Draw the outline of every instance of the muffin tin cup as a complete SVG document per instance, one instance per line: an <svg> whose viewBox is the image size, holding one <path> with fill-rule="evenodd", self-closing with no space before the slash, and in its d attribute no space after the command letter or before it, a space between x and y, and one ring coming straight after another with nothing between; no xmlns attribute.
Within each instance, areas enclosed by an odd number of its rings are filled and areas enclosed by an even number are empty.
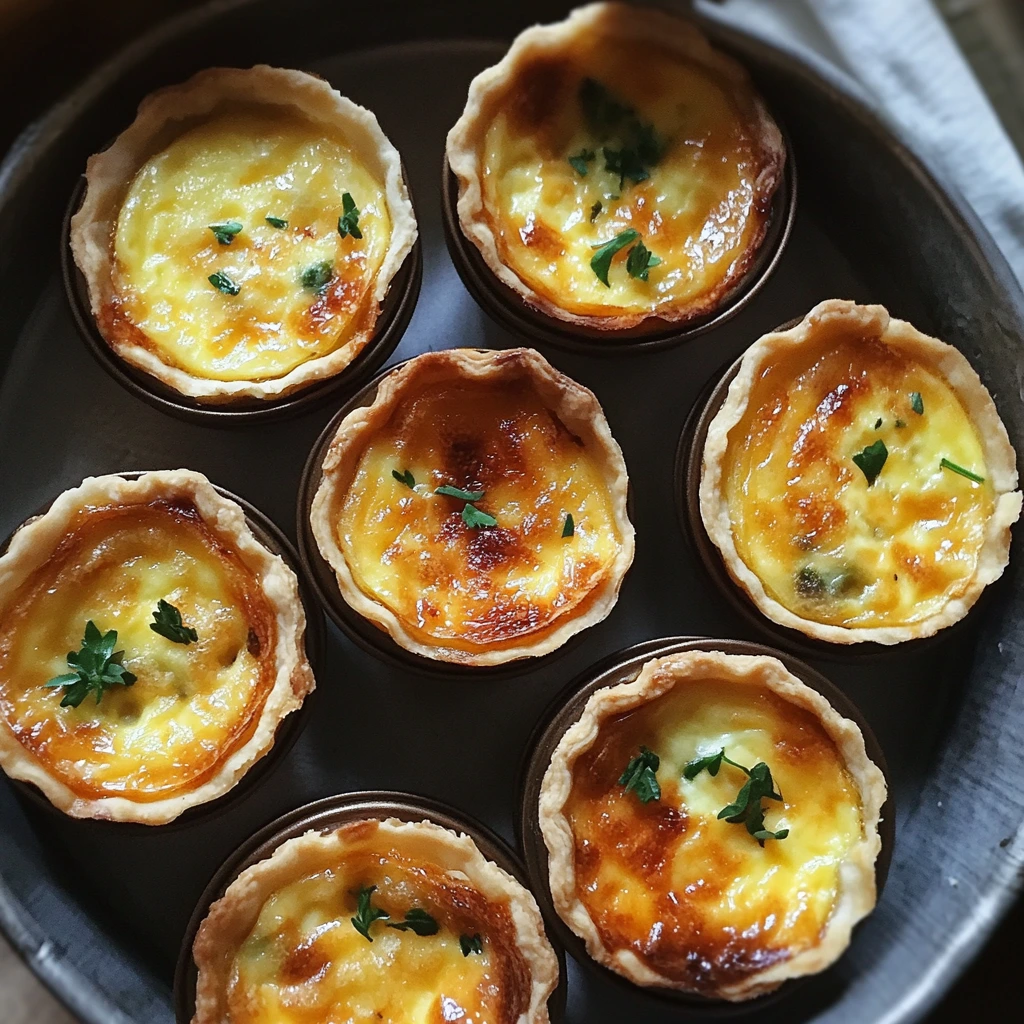
<svg viewBox="0 0 1024 1024"><path fill-rule="evenodd" d="M960 636L971 615L929 637L918 638L891 645L867 641L844 644L821 640L775 622L767 617L728 572L719 550L709 537L701 515L699 492L704 449L710 424L724 403L731 383L739 371L743 355L734 362L719 370L708 382L696 400L684 424L675 455L674 488L677 513L684 536L698 555L703 568L733 609L754 629L783 648L808 657L840 661L854 659L864 661L910 652L920 652L954 635ZM799 317L773 329L778 332L788 330L800 322ZM987 590L979 599L978 605L986 599Z"/></svg>
<svg viewBox="0 0 1024 1024"><path fill-rule="evenodd" d="M232 854L207 885L196 906L184 935L174 975L174 1007L177 1024L190 1024L195 1008L197 970L191 953L195 937L212 904L219 899L243 870L269 857L282 843L311 831L327 833L349 822L372 818L394 818L408 822L427 821L472 838L483 855L514 877L525 888L529 889L528 875L521 861L504 841L484 825L436 800L408 793L381 790L353 792L324 798L299 807L265 826ZM545 927L559 965L559 983L547 1004L552 1024L562 1024L566 1002L566 969L564 952L556 940L551 940L552 921L545 919Z"/></svg>
<svg viewBox="0 0 1024 1024"><path fill-rule="evenodd" d="M334 570L321 554L310 524L310 511L314 497L322 479L323 460L342 420L355 409L371 405L383 380L411 360L405 360L390 367L381 373L348 400L326 426L311 450L304 467L299 486L296 516L299 556L308 577L329 616L344 634L363 649L395 667L428 675L465 679L499 679L530 672L552 662L574 647L582 640L587 630L574 634L555 650L537 657L528 657L490 666L474 666L433 659L408 651L402 647L385 631L363 617L346 602L340 591ZM631 491L626 508L632 520Z"/></svg>
<svg viewBox="0 0 1024 1024"><path fill-rule="evenodd" d="M727 654L764 655L779 659L798 679L825 697L835 710L858 725L864 737L867 754L887 778L888 794L880 819L881 850L875 866L877 891L880 898L886 880L895 840L895 804L886 761L876 737L857 706L838 687L802 661L777 650L749 641L682 636L647 641L606 657L577 678L552 703L534 729L520 773L518 786L519 808L514 825L532 889L559 941L574 959L638 996L646 996L660 1003L670 1002L698 1017L728 1017L763 1011L811 978L790 979L773 993L738 1003L668 989L639 986L589 957L584 941L564 923L553 907L548 877L548 852L540 829L538 808L541 786L555 748L568 728L578 721L590 696L601 689L634 681L645 663L654 658L691 651L715 651Z"/></svg>
<svg viewBox="0 0 1024 1024"><path fill-rule="evenodd" d="M263 400L250 398L219 404L203 402L182 394L150 374L122 359L110 346L100 332L92 312L85 278L75 263L70 245L70 224L85 195L85 181L83 177L72 193L63 221L60 251L61 270L66 295L78 330L90 351L104 369L129 392L160 411L185 421L213 427L237 428L259 423L282 420L310 412L347 394L359 387L383 365L398 345L412 317L422 282L422 245L419 237L392 281L380 309L373 336L347 367L330 377L313 383L285 396Z"/></svg>
<svg viewBox="0 0 1024 1024"><path fill-rule="evenodd" d="M288 715L278 726L273 746L265 755L254 763L231 790L216 799L189 808L172 821L157 826L129 821L102 821L103 827L114 827L120 832L147 835L188 827L217 816L245 797L266 780L291 749L304 728L310 701L316 698L316 689L305 698L300 707ZM246 500L219 486L212 484L218 494L238 504L245 514L247 524L258 541L273 553L279 555L297 577L300 597L306 616L305 649L308 660L318 685L322 682L321 671L325 662L325 629L322 609L314 597L295 549L280 528L267 516ZM54 806L38 787L24 781L8 778L9 782L20 796L61 820L92 822L100 820L91 818L73 819ZM127 471L117 474L127 479L137 479L149 471ZM0 545L0 555L6 552L19 527ZM46 504L22 526L48 511L51 503Z"/></svg>
<svg viewBox="0 0 1024 1024"><path fill-rule="evenodd" d="M475 300L494 321L513 333L556 348L593 355L626 356L669 348L690 340L719 327L745 308L765 284L779 263L792 231L797 205L797 172L793 149L788 135L780 123L786 150L786 161L782 178L772 198L768 230L750 267L710 314L690 321L673 323L656 317L634 328L622 330L602 330L566 322L534 308L519 294L499 280L484 260L476 246L463 234L457 211L458 181L445 156L442 167L441 195L444 233L450 256L463 283Z"/></svg>

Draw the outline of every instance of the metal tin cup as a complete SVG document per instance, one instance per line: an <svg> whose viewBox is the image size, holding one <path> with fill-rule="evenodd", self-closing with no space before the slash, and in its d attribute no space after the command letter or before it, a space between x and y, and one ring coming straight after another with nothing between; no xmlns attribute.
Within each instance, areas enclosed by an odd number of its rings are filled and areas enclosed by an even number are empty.
<svg viewBox="0 0 1024 1024"><path fill-rule="evenodd" d="M78 330L90 351L106 371L132 394L165 413L183 420L218 427L243 427L254 423L282 420L312 411L359 387L381 367L395 350L411 319L422 283L422 246L419 237L389 286L376 323L374 335L348 366L333 376L281 397L264 400L250 398L219 404L205 403L182 394L158 379L122 359L109 345L99 330L92 312L85 278L74 261L70 246L70 224L85 195L84 177L72 193L63 221L60 254L64 288Z"/></svg>
<svg viewBox="0 0 1024 1024"><path fill-rule="evenodd" d="M449 253L463 283L476 301L497 323L513 333L556 348L596 355L625 356L669 348L699 336L723 324L742 310L761 289L777 266L790 236L795 218L797 195L797 173L793 149L788 136L780 124L786 148L786 161L782 178L772 199L768 229L751 266L711 313L691 321L675 323L654 317L634 328L619 330L602 330L566 322L536 309L496 277L475 246L463 233L457 212L458 182L445 157L443 162L441 192L444 233Z"/></svg>
<svg viewBox="0 0 1024 1024"><path fill-rule="evenodd" d="M192 825L220 814L228 807L249 794L271 774L296 742L305 724L310 702L317 696L315 690L304 699L302 705L279 723L272 748L250 768L231 790L214 800L189 808L172 821L162 825L147 825L137 822L114 822L104 823L126 832L134 830L141 834L151 834ZM238 504L244 512L247 524L258 541L271 552L280 556L297 577L301 602L306 616L305 651L315 678L319 681L324 663L325 635L323 613L311 589L295 549L280 528L267 516L246 500L215 484L211 484L219 495ZM53 805L39 789L25 781L10 779L19 794L50 813L63 819L68 817ZM138 479L147 471L126 471L118 474L127 479ZM0 554L5 553L19 527L0 545ZM52 502L47 502L28 522L48 511Z"/></svg>
<svg viewBox="0 0 1024 1024"><path fill-rule="evenodd" d="M778 659L803 683L823 695L837 712L856 723L863 734L868 756L885 775L889 789L880 819L881 850L876 863L876 883L879 897L885 884L895 838L895 803L884 754L864 716L843 691L805 663L774 649L746 641L688 637L675 637L646 641L605 658L572 682L546 711L533 732L520 773L518 814L515 821L517 837L524 859L531 887L558 939L574 959L629 990L634 995L648 995L652 1000L684 1006L694 1015L710 1017L734 1016L762 1010L809 979L792 979L772 993L739 1004L669 989L640 987L590 958L584 943L557 915L551 897L548 872L548 852L539 825L539 795L554 750L566 731L579 720L588 700L597 690L634 681L644 665L653 658L689 651L716 651L728 654L767 655Z"/></svg>
<svg viewBox="0 0 1024 1024"><path fill-rule="evenodd" d="M582 633L577 633L552 652L535 658L525 658L492 666L468 666L430 658L405 650L383 629L370 622L349 606L340 592L335 572L321 554L310 525L310 511L315 494L321 482L323 461L342 420L353 411L372 404L382 381L409 361L404 360L382 372L348 400L326 426L310 451L299 484L296 515L299 555L309 580L334 623L352 640L365 650L399 668L450 678L503 678L532 671L555 660L582 640Z"/></svg>
<svg viewBox="0 0 1024 1024"><path fill-rule="evenodd" d="M197 972L192 953L195 937L212 904L223 896L229 885L247 868L269 857L285 842L311 831L328 833L351 821L393 818L408 822L428 821L457 833L465 833L473 840L483 855L514 877L525 888L530 889L527 873L522 863L504 841L485 826L442 803L425 797L394 791L361 791L324 798L297 808L267 825L242 845L215 874L200 897L184 935L174 975L174 1005L177 1024L189 1024L194 1014ZM547 1003L552 1024L561 1024L564 1018L566 999L566 969L564 952L556 940L551 939L551 921L545 917L545 928L559 964L559 984Z"/></svg>

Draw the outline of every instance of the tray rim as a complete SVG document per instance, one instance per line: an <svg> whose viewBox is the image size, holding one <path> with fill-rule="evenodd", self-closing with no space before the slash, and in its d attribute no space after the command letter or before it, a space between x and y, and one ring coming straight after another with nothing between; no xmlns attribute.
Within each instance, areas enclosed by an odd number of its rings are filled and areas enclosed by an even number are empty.
<svg viewBox="0 0 1024 1024"><path fill-rule="evenodd" d="M754 29L742 29L726 14L706 5L695 11L691 0L648 0L733 38L745 41L774 54L787 70L810 84L888 146L896 158L959 232L978 269L1006 298L1024 329L1024 287L983 223L959 189L929 157L900 136L856 79L818 53L791 40L784 41ZM266 0L209 0L190 10L161 21L133 39L93 69L52 106L18 133L0 163L0 215L6 213L15 195L57 138L124 72L164 44L222 15ZM914 986L876 1024L897 1024L922 1017L948 990L975 956L1024 887L1024 818L1005 846L1010 855L996 868L968 916L961 918L949 941ZM4 877L0 874L0 934L34 974L70 1012L89 1024L136 1024L85 976L63 964ZM483 36L444 37L483 40Z"/></svg>

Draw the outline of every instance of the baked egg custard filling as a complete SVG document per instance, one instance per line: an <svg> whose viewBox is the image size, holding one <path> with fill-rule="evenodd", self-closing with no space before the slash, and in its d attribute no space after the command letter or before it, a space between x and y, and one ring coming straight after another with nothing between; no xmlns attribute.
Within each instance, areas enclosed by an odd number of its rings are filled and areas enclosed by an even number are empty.
<svg viewBox="0 0 1024 1024"><path fill-rule="evenodd" d="M301 364L339 349L374 323L377 313L373 283L390 244L391 224L384 186L361 161L341 133L299 116L293 108L254 107L219 113L188 129L146 160L135 174L117 217L113 239L114 298L100 316L106 320L104 333L150 350L162 361L195 377L218 381L264 381L283 377ZM344 236L338 224L354 208Z"/></svg>
<svg viewBox="0 0 1024 1024"><path fill-rule="evenodd" d="M78 798L121 797L142 803L165 799L194 788L212 776L253 731L275 677L272 655L277 642L277 623L250 569L209 530L193 506L183 500L81 510L54 554L33 573L7 605L0 629L0 714L18 741ZM46 685L67 672L88 622L102 635L115 630L117 653L110 659L136 678L86 694L75 706L61 701L72 692L69 686ZM173 605L186 629L195 630L195 641L173 641L153 630L154 612L164 602Z"/></svg>

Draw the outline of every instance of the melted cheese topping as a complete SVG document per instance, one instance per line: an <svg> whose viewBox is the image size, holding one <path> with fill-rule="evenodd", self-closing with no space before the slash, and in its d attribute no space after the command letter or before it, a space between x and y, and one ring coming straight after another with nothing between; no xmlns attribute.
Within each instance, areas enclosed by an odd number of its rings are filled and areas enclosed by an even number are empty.
<svg viewBox="0 0 1024 1024"><path fill-rule="evenodd" d="M627 714L605 720L593 747L574 765L572 790L566 808L574 836L578 898L584 903L608 950L631 950L646 966L694 991L712 994L716 986L732 983L817 944L837 898L840 863L863 832L858 794L836 749L815 716L752 684L703 680L681 682L671 692ZM767 763L784 802L763 800L768 830L790 829L789 837L759 845L743 826L716 819L719 811L734 801L747 777L725 763L714 779L705 771L689 782L681 774L689 760L725 748L727 757L749 768L761 761ZM642 744L659 755L660 800L645 804L617 783L621 773Z"/></svg>
<svg viewBox="0 0 1024 1024"><path fill-rule="evenodd" d="M287 883L267 899L252 930L234 958L227 1002L232 1024L323 1024L327 1022L384 1021L405 1024L515 1024L525 1008L529 991L525 968L515 946L514 927L507 909L487 902L478 891L431 866L411 863L398 850L384 846L352 857L336 866ZM427 936L388 927L383 920L370 925L371 943L350 923L357 910L356 892L377 885L371 905L390 914L390 922L402 922L409 909L423 909L437 920L439 932ZM482 953L463 956L459 936L481 935Z"/></svg>
<svg viewBox="0 0 1024 1024"><path fill-rule="evenodd" d="M771 597L805 619L852 628L905 625L925 619L963 593L974 572L995 498L990 484L975 482L940 466L943 457L983 478L987 475L980 439L958 397L939 374L875 339L850 336L841 332L800 348L761 372L753 387L746 415L730 433L724 477L734 539L741 559L762 582ZM872 485L852 457L880 439L889 455ZM924 411L919 416L911 405L913 392L921 393Z"/></svg>
<svg viewBox="0 0 1024 1024"><path fill-rule="evenodd" d="M373 324L377 312L371 288L390 241L391 225L384 189L339 138L285 108L224 114L189 130L152 157L137 172L120 211L113 242L118 300L109 314L110 330L157 353L165 362L198 377L223 381L275 379L308 360L331 353ZM347 191L358 207L361 239L340 236L338 225ZM331 265L333 276L322 293L301 284L304 271L322 261ZM209 226L235 220L243 225L230 244L220 244ZM217 290L207 278L222 271L241 289L234 297ZM286 228L274 228L266 216L287 220Z"/></svg>
<svg viewBox="0 0 1024 1024"><path fill-rule="evenodd" d="M249 736L274 677L269 663L277 640L275 620L250 572L210 534L192 506L158 504L86 510L55 553L23 587L8 609L0 631L0 714L21 743L76 795L85 798L120 796L141 802L163 799L202 783ZM78 651L89 619L102 633L115 628L124 666L138 677L135 685L107 688L98 704L91 694L77 707L59 707L65 689L46 689L47 680L68 672L67 651ZM172 603L200 636L189 646L172 642L148 628L160 598Z"/></svg>
<svg viewBox="0 0 1024 1024"><path fill-rule="evenodd" d="M616 39L581 39L573 53L536 62L523 69L485 135L482 154L484 203L504 263L535 291L560 308L581 316L607 316L689 310L695 315L711 308L746 269L766 229L766 212L760 209L755 183L767 160L757 139L752 95L740 108L733 85L718 80L711 71L664 50ZM589 126L578 98L582 81L592 76L619 102L632 107L643 124L651 125L665 148L648 179L636 184L607 169L603 148L617 149L632 142L618 128L605 131ZM661 260L644 281L626 272L627 248L613 259L607 288L589 265L597 247L630 227L639 232L648 248ZM568 158L592 151L585 177L571 165Z"/></svg>
<svg viewBox="0 0 1024 1024"><path fill-rule="evenodd" d="M359 589L394 612L420 641L464 651L499 647L551 628L566 617L580 613L615 559L621 539L601 469L584 443L570 432L532 389L522 384L450 383L408 396L386 427L377 432L362 455L344 502L337 529L341 548ZM461 519L465 501L433 494L442 484L485 493L474 505L498 520L496 527L471 528ZM413 491L393 478L392 472L410 470L418 484ZM566 514L574 516L574 536L562 538Z"/></svg>

